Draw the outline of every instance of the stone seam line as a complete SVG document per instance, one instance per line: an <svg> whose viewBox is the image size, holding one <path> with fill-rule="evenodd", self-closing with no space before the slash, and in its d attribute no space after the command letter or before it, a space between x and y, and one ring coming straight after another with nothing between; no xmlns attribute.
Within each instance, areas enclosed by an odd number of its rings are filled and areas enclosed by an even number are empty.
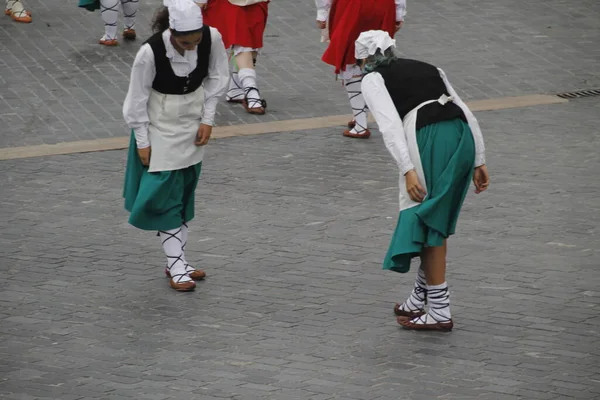
<svg viewBox="0 0 600 400"><path fill-rule="evenodd" d="M278 133L344 126L352 117L347 115L332 116L287 120L250 124L214 127L212 138L217 139L231 137L255 135L270 133ZM49 145L39 145L18 147L0 148L0 160L7 160L80 153L127 149L129 142L129 137L112 138L66 142ZM565 103L569 101L552 95L539 95L532 95L472 101L467 103L473 112L486 111ZM374 122L372 115L368 121Z"/></svg>

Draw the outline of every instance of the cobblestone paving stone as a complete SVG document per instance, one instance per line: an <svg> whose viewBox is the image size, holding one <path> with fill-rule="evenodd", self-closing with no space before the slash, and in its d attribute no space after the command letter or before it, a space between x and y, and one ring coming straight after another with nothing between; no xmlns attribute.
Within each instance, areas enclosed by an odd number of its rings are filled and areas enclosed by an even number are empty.
<svg viewBox="0 0 600 400"><path fill-rule="evenodd" d="M537 93L552 93L600 86L600 71L597 66L600 59L600 1L534 0L525 2L518 0L409 0L407 21L398 38L399 47L406 56L433 62L445 69L454 84L467 100ZM35 16L32 24L16 24L6 17L0 19L0 36L13 39L0 41L0 121L2 128L0 148L122 136L126 135L121 109L128 83L130 66L142 40L149 36L149 26L153 13L161 2L157 0L142 0L138 27L140 40L132 44L122 43L118 48L105 48L97 44L103 29L99 14L78 9L76 0L27 0L26 4ZM221 125L271 121L351 113L344 89L335 81L331 68L319 60L325 46L319 42L319 31L313 26L316 14L312 0L274 0L271 5L264 52L259 61L259 84L269 104L269 113L261 117L247 115L240 106L221 105L217 121Z"/></svg>
<svg viewBox="0 0 600 400"><path fill-rule="evenodd" d="M37 399L303 399L411 399L528 399L595 399L600 397L600 282L598 236L600 197L598 127L590 116L599 108L598 99L584 99L558 105L479 113L487 141L492 182L490 191L477 197L470 192L449 251L449 279L456 329L450 334L416 333L402 330L394 320L391 306L409 293L414 276L382 271L380 265L397 216L397 173L378 133L369 141L346 140L334 129L215 140L210 146L197 195L198 218L192 223L189 256L210 275L194 293L180 294L171 290L162 274L163 259L156 236L128 227L120 196L125 152L118 151L1 162L0 258L0 398L12 400Z"/></svg>

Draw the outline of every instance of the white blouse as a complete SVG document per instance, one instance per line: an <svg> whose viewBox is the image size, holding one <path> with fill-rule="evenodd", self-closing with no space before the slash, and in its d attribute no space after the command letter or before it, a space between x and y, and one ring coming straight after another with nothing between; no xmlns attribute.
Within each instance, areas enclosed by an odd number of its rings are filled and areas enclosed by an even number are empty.
<svg viewBox="0 0 600 400"><path fill-rule="evenodd" d="M329 13L330 8L333 0L314 0L317 8L317 21L327 21ZM403 21L406 14L406 0L395 0L396 10L396 21Z"/></svg>
<svg viewBox="0 0 600 400"><path fill-rule="evenodd" d="M129 89L123 107L124 118L127 124L134 132L138 148L145 148L150 146L148 138L148 127L149 121L147 105L156 73L154 54L150 45L146 43L142 45L136 56L132 68ZM211 50L208 69L208 74L203 83L205 97L202 123L213 126L218 102L225 93L229 82L229 66L228 57L223 43L221 34L214 28L210 28L211 36ZM166 55L176 76L184 77L190 74L197 66L198 50L186 51L181 56L170 42L171 32L167 29L162 36L166 49Z"/></svg>
<svg viewBox="0 0 600 400"><path fill-rule="evenodd" d="M386 147L396 162L403 176L415 167L410 158L402 121L387 89L383 78L379 72L373 72L364 76L361 86L362 93L366 103L377 123ZM447 79L444 72L439 69L442 78L445 84L450 96L454 97L454 103L460 107L465 115L473 135L476 153L475 162L475 167L485 164L485 147L480 127L472 112L460 98Z"/></svg>

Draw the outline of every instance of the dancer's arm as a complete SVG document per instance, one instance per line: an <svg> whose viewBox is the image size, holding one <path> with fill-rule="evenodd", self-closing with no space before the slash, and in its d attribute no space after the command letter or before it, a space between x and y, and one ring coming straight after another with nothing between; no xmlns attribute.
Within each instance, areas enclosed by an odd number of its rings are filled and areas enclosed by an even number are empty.
<svg viewBox="0 0 600 400"><path fill-rule="evenodd" d="M317 21L322 22L323 22L327 21L329 12L331 6L332 0L315 0L315 2L317 9Z"/></svg>
<svg viewBox="0 0 600 400"><path fill-rule="evenodd" d="M399 115L388 91L382 76L375 71L364 76L361 86L362 94L369 109L373 115L377 123L386 147L396 162L402 174L404 175L415 168L410 158L402 121Z"/></svg>
<svg viewBox="0 0 600 400"><path fill-rule="evenodd" d="M406 4L406 0L395 0L396 10L396 21L399 22L403 22L406 14L406 10L407 6Z"/></svg>
<svg viewBox="0 0 600 400"><path fill-rule="evenodd" d="M454 98L453 102L461 108L466 118L474 138L476 152L475 167L478 167L486 163L485 154L485 146L481 130L477 119L468 107L462 100L450 83L443 70L438 68L441 77L448 91L448 94Z"/></svg>
<svg viewBox="0 0 600 400"><path fill-rule="evenodd" d="M150 146L148 135L149 115L148 117L147 106L152 86L156 73L154 54L149 44L145 44L140 49L137 54L132 67L128 92L123 107L123 114L126 123L134 132L138 149L146 148Z"/></svg>
<svg viewBox="0 0 600 400"><path fill-rule="evenodd" d="M205 98L204 105L204 109L202 119L202 124L213 126L217 106L219 101L226 91L229 83L229 63L228 58L221 35L216 28L210 28L212 42L209 63L208 74L204 82L204 94Z"/></svg>

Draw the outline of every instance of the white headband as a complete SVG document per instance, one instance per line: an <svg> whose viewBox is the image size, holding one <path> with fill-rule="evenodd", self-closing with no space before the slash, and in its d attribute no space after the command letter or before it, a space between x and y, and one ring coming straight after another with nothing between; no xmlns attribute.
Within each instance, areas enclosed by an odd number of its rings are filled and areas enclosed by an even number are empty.
<svg viewBox="0 0 600 400"><path fill-rule="evenodd" d="M362 32L359 36L355 43L355 57L357 60L366 59L371 55L375 54L378 49L380 49L382 53L390 47L395 47L395 40L391 38L387 32L379 30L372 30L370 31Z"/></svg>
<svg viewBox="0 0 600 400"><path fill-rule="evenodd" d="M169 25L171 29L180 32L186 32L198 30L203 27L203 18L201 9L193 0L164 0L164 5L169 9Z"/></svg>

